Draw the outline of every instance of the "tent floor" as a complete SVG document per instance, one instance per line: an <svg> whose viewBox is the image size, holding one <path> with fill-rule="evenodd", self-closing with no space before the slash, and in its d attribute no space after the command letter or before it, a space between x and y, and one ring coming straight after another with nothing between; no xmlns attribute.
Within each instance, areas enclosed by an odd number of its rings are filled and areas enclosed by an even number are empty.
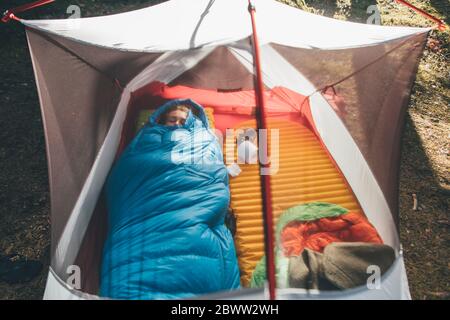
<svg viewBox="0 0 450 320"><path fill-rule="evenodd" d="M275 222L282 212L291 207L304 203L318 201L327 202L339 205L349 210L363 212L358 203L351 189L323 146L314 133L306 126L300 123L276 119L269 119L268 123L269 129L279 129L279 148L278 157L272 156L272 162L278 160L279 166L278 171L271 176L272 202ZM235 243L241 274L241 284L245 287L249 286L253 270L264 254L264 235L262 213L262 201L259 170L259 164L239 164L242 171L237 177L230 178L231 206L237 221ZM132 120L133 136L145 124L152 111L148 109L141 109ZM239 123L235 128L255 128L257 123L253 120ZM205 108L211 127L214 128L215 120L212 108ZM224 155L228 143L235 143L234 136L225 139L224 148ZM130 141L133 137L128 135L126 142ZM269 141L269 154L271 147L271 141Z"/></svg>
<svg viewBox="0 0 450 320"><path fill-rule="evenodd" d="M318 201L333 203L352 211L362 211L353 193L340 172L314 133L303 124L285 120L269 119L268 123L269 129L279 129L279 150L278 159L274 157L272 161L278 160L279 166L277 173L271 176L272 200L275 222L282 212L291 207L304 203ZM262 213L262 201L259 170L259 164L240 164L241 172L236 178L230 178L231 206L236 217L237 223L235 242L241 273L241 282L244 287L249 285L253 270L264 254L264 235ZM145 124L152 111L143 109L139 113L135 124L136 132ZM240 122L235 128L256 128L256 120ZM205 108L211 127L215 127L213 108ZM229 143L235 144L234 136L225 141L224 150ZM271 145L269 140L269 151Z"/></svg>

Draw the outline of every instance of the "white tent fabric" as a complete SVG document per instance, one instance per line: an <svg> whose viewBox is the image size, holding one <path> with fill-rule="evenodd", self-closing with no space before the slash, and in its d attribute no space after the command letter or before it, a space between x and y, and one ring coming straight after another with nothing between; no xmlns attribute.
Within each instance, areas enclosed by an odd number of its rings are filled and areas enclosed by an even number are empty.
<svg viewBox="0 0 450 320"><path fill-rule="evenodd" d="M173 0L152 7L121 14L88 18L53 20L23 21L25 25L69 38L95 45L126 50L157 52L176 50L185 50L189 48L227 44L250 36L252 32L246 0ZM327 49L347 48L365 46L400 38L423 32L423 28L397 27L387 27L359 24L322 17L299 10L272 0L254 0L257 10L257 27L261 44L272 43L296 47Z"/></svg>
<svg viewBox="0 0 450 320"><path fill-rule="evenodd" d="M58 270L63 270L74 262L117 148L131 93L153 81L168 83L195 66L211 53L216 46L224 45L249 72L253 73L252 49L246 41L252 32L246 0L172 0L156 6L117 15L72 20L21 20L28 27L74 40L81 43L125 51L152 52L163 52L161 56L130 81L125 89L104 143L98 154L56 248L54 267ZM397 231L388 204L367 163L345 127L330 105L307 78L270 45L277 44L291 47L330 50L370 46L427 32L430 29L402 27L386 27L351 23L313 15L272 0L256 0L257 26L261 45L263 80L268 88L282 86L310 97L312 117L324 143L347 179L372 224L376 227L384 242L397 249L397 261L383 278L381 290L369 290L362 288L331 294L321 292L313 294L296 289L278 290L280 299L334 299L410 299L406 274ZM94 297L72 289L59 278L56 272L50 269L44 299L90 299ZM252 291L249 295L238 293L238 298L265 298L265 293L256 294Z"/></svg>
<svg viewBox="0 0 450 320"><path fill-rule="evenodd" d="M298 289L276 289L277 298L281 300L349 300L411 300L404 262L402 254L400 255L391 268L381 279L379 285L369 289L365 286L356 288L342 292L322 292L310 290ZM84 293L71 287L58 278L58 277L51 269L47 279L46 289L44 295L44 300L89 300L100 299L97 296ZM256 290L252 289L244 289L238 292L228 293L220 293L198 297L198 299L220 299L243 300L267 300L269 291L265 288Z"/></svg>

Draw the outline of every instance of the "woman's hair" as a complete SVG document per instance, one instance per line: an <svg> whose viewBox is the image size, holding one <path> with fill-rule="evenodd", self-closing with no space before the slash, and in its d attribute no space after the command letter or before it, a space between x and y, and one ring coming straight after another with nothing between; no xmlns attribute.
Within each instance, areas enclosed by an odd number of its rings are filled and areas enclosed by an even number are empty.
<svg viewBox="0 0 450 320"><path fill-rule="evenodd" d="M165 111L160 117L158 121L158 123L163 124L165 124L167 119L167 116L170 112L178 110L183 111L187 113L190 111L190 107L186 105L181 104L179 105L175 105L168 108Z"/></svg>

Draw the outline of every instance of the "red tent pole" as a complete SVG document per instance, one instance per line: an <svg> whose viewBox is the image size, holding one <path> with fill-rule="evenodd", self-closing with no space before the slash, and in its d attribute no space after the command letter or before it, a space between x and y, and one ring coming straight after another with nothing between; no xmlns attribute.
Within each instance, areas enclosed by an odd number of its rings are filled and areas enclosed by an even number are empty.
<svg viewBox="0 0 450 320"><path fill-rule="evenodd" d="M433 16L432 15L417 7L404 0L395 0L398 2L408 7L422 15L435 22L438 24L438 29L442 31L446 29L447 27L445 23L445 22L438 18Z"/></svg>
<svg viewBox="0 0 450 320"><path fill-rule="evenodd" d="M261 175L261 180L264 224L265 236L266 272L269 285L269 293L271 301L275 299L275 290L276 286L275 271L274 242L274 236L272 204L272 196L270 182L270 174ZM256 72L256 96L255 94L257 107L256 110L258 129L267 129L267 115L265 107L264 87L262 77L260 59L259 44L257 34L255 18L255 7L251 0L248 0L249 4L248 8L251 18L252 27L253 33L252 37L253 41L253 53ZM269 169L271 163L261 163L261 156L260 158L260 167Z"/></svg>
<svg viewBox="0 0 450 320"><path fill-rule="evenodd" d="M17 13L23 12L25 11L54 2L56 0L40 0L31 3L22 5L6 11L1 19L2 22L6 23L10 21L12 19L17 21L21 20L14 15Z"/></svg>

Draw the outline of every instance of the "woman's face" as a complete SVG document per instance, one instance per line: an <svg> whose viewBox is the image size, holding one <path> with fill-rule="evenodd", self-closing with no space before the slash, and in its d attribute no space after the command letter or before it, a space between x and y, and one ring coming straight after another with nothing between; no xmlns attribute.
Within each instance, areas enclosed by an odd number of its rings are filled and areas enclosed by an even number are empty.
<svg viewBox="0 0 450 320"><path fill-rule="evenodd" d="M188 114L186 111L179 110L176 110L169 112L166 117L166 120L165 125L170 126L180 125L184 125L186 121Z"/></svg>

